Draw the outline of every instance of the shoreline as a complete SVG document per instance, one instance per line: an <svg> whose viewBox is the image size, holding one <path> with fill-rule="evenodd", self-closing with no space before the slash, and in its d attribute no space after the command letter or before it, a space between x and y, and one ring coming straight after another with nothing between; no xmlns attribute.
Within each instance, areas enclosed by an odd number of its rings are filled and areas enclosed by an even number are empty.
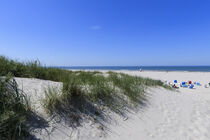
<svg viewBox="0 0 210 140"><path fill-rule="evenodd" d="M106 72L110 71L117 72L122 72L120 71L125 72L123 71L132 72L163 72L168 73L173 72L177 72L184 73L182 72L191 73L195 73L193 72L198 73L210 73L210 71L183 71L179 70L181 71L177 70L173 70L169 71L163 70L141 70L143 71L135 70L129 70L125 69L119 70L115 70L109 69L111 70L96 69L64 69L64 70L79 71L97 71Z"/></svg>

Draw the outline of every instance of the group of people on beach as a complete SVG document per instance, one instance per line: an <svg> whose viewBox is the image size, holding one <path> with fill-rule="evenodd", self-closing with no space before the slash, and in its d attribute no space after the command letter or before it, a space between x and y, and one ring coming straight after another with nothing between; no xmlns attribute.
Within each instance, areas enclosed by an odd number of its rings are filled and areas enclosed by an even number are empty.
<svg viewBox="0 0 210 140"><path fill-rule="evenodd" d="M171 88L176 88L176 89L180 87L194 89L195 85L198 86L202 86L200 82L195 82L197 81L193 82L191 81L178 83L177 79L176 81L175 79L173 83L169 82L167 83L167 81L164 82L170 85L171 86L173 87ZM204 85L205 88L209 88L210 87L210 83Z"/></svg>

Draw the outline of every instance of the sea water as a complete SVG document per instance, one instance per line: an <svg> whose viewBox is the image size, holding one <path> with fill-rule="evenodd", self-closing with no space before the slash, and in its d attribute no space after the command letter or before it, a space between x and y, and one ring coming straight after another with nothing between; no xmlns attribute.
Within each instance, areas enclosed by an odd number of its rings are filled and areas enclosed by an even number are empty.
<svg viewBox="0 0 210 140"><path fill-rule="evenodd" d="M138 71L141 70L145 71L143 70L150 71L183 71L200 72L210 72L210 66L72 66L68 67L58 67L63 69L78 70L134 70Z"/></svg>

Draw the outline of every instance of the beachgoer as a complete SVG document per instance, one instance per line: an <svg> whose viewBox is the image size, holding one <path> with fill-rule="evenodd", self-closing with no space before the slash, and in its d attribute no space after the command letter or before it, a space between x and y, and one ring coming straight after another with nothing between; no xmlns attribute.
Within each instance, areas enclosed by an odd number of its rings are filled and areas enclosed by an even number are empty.
<svg viewBox="0 0 210 140"><path fill-rule="evenodd" d="M175 88L179 88L174 84L172 87Z"/></svg>

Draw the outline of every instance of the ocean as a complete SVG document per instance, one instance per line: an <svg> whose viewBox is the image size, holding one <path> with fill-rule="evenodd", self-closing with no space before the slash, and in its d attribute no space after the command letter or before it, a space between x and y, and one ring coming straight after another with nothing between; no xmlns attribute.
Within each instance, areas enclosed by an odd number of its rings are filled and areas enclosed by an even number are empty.
<svg viewBox="0 0 210 140"><path fill-rule="evenodd" d="M78 70L135 70L137 71L141 69L141 70L152 71L183 71L200 72L210 72L210 66L74 66L70 67L58 67L63 69Z"/></svg>

